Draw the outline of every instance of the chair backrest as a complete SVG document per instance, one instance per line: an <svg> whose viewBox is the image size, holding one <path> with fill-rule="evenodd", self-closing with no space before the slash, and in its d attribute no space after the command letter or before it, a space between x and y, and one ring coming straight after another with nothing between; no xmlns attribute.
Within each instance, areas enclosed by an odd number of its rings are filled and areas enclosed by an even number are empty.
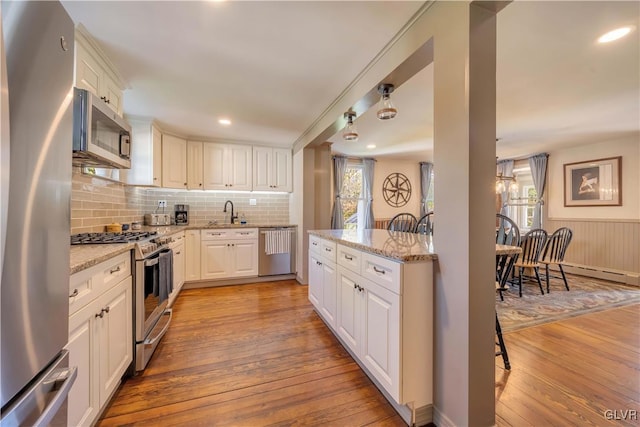
<svg viewBox="0 0 640 427"><path fill-rule="evenodd" d="M415 228L415 233L433 235L434 213L432 210L424 215L419 219Z"/></svg>
<svg viewBox="0 0 640 427"><path fill-rule="evenodd" d="M559 263L564 261L564 257L568 246L572 239L572 232L568 227L563 227L556 230L549 238L546 245L542 259L552 263Z"/></svg>
<svg viewBox="0 0 640 427"><path fill-rule="evenodd" d="M520 246L520 232L518 227L514 221L508 217L504 215L500 214L496 214L496 243L498 244L514 246Z"/></svg>
<svg viewBox="0 0 640 427"><path fill-rule="evenodd" d="M414 232L417 222L417 218L410 213L402 213L393 217L390 222L388 226L388 230L393 231Z"/></svg>
<svg viewBox="0 0 640 427"><path fill-rule="evenodd" d="M527 264L533 264L538 262L542 251L545 245L547 238L547 234L545 230L541 229L532 229L524 235L519 246L522 248L522 252L519 258L519 262Z"/></svg>

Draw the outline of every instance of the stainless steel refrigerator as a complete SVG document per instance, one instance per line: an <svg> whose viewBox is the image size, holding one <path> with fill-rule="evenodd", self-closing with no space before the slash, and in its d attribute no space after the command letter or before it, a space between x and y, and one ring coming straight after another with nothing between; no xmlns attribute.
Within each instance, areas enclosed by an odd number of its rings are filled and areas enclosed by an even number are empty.
<svg viewBox="0 0 640 427"><path fill-rule="evenodd" d="M5 426L24 425L66 425L66 397L75 378L76 369L68 366L68 353L64 349L68 336L69 243L72 142L72 95L74 52L74 25L59 2L1 2L0 4L2 44L1 52L2 60L0 179L1 232L0 237L0 324L1 424Z"/></svg>

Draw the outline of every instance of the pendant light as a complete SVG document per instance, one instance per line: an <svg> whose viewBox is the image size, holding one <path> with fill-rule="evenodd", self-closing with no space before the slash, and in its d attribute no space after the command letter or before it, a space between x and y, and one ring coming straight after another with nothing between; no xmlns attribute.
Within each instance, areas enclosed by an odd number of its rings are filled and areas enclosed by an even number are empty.
<svg viewBox="0 0 640 427"><path fill-rule="evenodd" d="M357 141L359 135L357 131L356 126L353 122L353 120L356 116L356 112L350 110L345 112L343 116L347 121L343 131L343 139L347 141Z"/></svg>
<svg viewBox="0 0 640 427"><path fill-rule="evenodd" d="M390 99L390 95L394 90L394 84L380 84L378 87L378 91L381 95L379 106L377 111L377 115L378 119L382 120L386 120L393 119L397 114L397 110Z"/></svg>

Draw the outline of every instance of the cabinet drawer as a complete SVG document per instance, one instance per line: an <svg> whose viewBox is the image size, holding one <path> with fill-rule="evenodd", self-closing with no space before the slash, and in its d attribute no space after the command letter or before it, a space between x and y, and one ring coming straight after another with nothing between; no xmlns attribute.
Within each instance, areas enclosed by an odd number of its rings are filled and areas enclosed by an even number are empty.
<svg viewBox="0 0 640 427"><path fill-rule="evenodd" d="M320 255L321 251L321 246L323 239L313 235L309 235L309 250L314 253Z"/></svg>
<svg viewBox="0 0 640 427"><path fill-rule="evenodd" d="M322 239L321 242L321 248L320 255L327 260L331 261L335 263L336 261L336 254L337 250L336 248L337 244L334 242Z"/></svg>
<svg viewBox="0 0 640 427"><path fill-rule="evenodd" d="M172 238L174 242L181 242L183 241L185 236L185 231L181 232L171 235L171 239Z"/></svg>
<svg viewBox="0 0 640 427"><path fill-rule="evenodd" d="M256 239L258 238L258 228L242 228L240 229L232 229L231 238L235 240Z"/></svg>
<svg viewBox="0 0 640 427"><path fill-rule="evenodd" d="M401 288L400 284L401 276L401 264L384 258L367 253L362 253L362 276L388 289L397 294L401 294Z"/></svg>
<svg viewBox="0 0 640 427"><path fill-rule="evenodd" d="M232 237L230 229L205 229L201 231L201 240L226 240Z"/></svg>
<svg viewBox="0 0 640 427"><path fill-rule="evenodd" d="M362 252L356 249L345 246L338 244L337 247L337 264L349 269L355 273L360 274L361 268Z"/></svg>
<svg viewBox="0 0 640 427"><path fill-rule="evenodd" d="M126 277L131 275L131 256L130 252L126 252L113 258L75 274L70 277L69 295L69 314L71 315Z"/></svg>

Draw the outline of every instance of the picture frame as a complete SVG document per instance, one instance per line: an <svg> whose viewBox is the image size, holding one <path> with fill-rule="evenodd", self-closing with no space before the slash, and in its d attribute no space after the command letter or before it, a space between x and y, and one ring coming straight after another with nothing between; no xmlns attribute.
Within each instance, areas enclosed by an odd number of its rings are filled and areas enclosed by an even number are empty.
<svg viewBox="0 0 640 427"><path fill-rule="evenodd" d="M571 163L564 164L564 207L617 206L622 206L622 156Z"/></svg>

